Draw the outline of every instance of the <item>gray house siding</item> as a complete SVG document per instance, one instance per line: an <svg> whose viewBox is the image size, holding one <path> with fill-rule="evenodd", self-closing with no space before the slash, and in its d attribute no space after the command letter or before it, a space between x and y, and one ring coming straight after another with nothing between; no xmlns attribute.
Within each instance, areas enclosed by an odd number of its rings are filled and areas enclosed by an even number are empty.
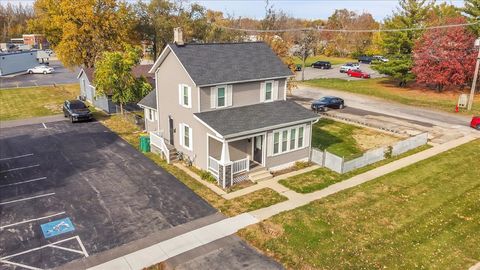
<svg viewBox="0 0 480 270"><path fill-rule="evenodd" d="M94 88L85 73L83 71L79 77L80 91L80 95L83 97L94 106L108 113L115 113L116 111L116 106L110 99L105 96L99 96L95 97L95 86Z"/></svg>
<svg viewBox="0 0 480 270"><path fill-rule="evenodd" d="M260 103L260 98L261 84L265 81L255 81L253 82L248 82L242 83L232 84L232 107L235 107L255 104ZM200 87L200 111L207 111L212 110L210 97L211 87ZM285 79L277 79L279 87L278 88L278 100L283 100L285 93Z"/></svg>
<svg viewBox="0 0 480 270"><path fill-rule="evenodd" d="M10 53L4 54L0 54L0 76L27 71L29 69L39 65L37 58L37 54L35 51L31 52Z"/></svg>
<svg viewBox="0 0 480 270"><path fill-rule="evenodd" d="M145 128L146 131L148 132L152 131L156 131L158 127L158 114L157 110L145 107L144 110ZM149 112L150 110L153 111L154 119L150 119L149 116Z"/></svg>
<svg viewBox="0 0 480 270"><path fill-rule="evenodd" d="M169 116L173 119L174 146L178 151L188 155L193 161L194 165L201 168L207 168L207 133L210 131L206 127L195 119L193 113L198 111L198 89L183 68L173 53L169 53L156 71L156 87L157 95L159 131L163 132L164 137L168 142L170 137ZM180 137L179 124L181 123L188 125L192 130L192 151L180 145ZM191 87L191 108L186 108L179 104L179 84L185 84Z"/></svg>

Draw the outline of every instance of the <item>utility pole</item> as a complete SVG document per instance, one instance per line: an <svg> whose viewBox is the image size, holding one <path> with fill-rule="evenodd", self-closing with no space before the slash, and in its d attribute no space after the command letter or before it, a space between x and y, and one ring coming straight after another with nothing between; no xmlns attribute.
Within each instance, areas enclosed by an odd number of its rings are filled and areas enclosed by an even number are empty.
<svg viewBox="0 0 480 270"><path fill-rule="evenodd" d="M475 42L475 47L476 45L479 49L479 51L477 57L475 70L470 95L468 100L468 104L467 109L469 111L472 109L475 91L476 87L476 83L478 78L478 74L480 62L479 63L480 57L480 39L477 39Z"/></svg>

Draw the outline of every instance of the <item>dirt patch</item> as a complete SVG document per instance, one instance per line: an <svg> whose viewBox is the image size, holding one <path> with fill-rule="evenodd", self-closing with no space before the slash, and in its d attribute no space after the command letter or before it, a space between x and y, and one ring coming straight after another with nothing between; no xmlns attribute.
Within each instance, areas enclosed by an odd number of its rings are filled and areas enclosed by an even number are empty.
<svg viewBox="0 0 480 270"><path fill-rule="evenodd" d="M56 113L61 112L62 108L62 105L54 104L48 104L44 105L44 107L45 108L51 111Z"/></svg>
<svg viewBox="0 0 480 270"><path fill-rule="evenodd" d="M284 231L283 226L279 224L276 224L270 221L266 221L262 223L260 223L260 227L262 231L264 236L269 239L273 238L277 238L283 235Z"/></svg>
<svg viewBox="0 0 480 270"><path fill-rule="evenodd" d="M358 146L364 151L390 145L400 140L400 138L387 134L377 132L366 129L358 129L353 132L352 136L356 141Z"/></svg>

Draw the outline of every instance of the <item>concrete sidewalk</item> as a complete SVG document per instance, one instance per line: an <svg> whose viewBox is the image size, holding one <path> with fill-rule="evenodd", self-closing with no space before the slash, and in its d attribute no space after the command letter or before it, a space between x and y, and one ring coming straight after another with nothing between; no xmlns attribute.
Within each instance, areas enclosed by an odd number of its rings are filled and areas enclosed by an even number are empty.
<svg viewBox="0 0 480 270"><path fill-rule="evenodd" d="M311 202L375 179L379 177L426 159L471 141L476 137L462 137L462 138L440 145L402 159L398 160L330 186L324 189L308 194L297 194L289 197L289 200L264 208L223 220L186 233L154 245L149 247L121 257L89 269L126 270L142 269L149 266L198 247L235 233L239 230L285 211L291 210L307 204Z"/></svg>

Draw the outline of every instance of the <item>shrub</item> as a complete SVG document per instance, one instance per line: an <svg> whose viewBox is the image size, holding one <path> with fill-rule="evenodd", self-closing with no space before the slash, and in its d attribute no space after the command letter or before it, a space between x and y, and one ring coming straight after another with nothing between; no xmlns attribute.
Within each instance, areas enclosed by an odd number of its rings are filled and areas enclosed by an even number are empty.
<svg viewBox="0 0 480 270"><path fill-rule="evenodd" d="M298 170L306 168L312 165L311 164L310 162L302 161L298 161L296 162L295 162L294 166L296 170Z"/></svg>
<svg viewBox="0 0 480 270"><path fill-rule="evenodd" d="M217 179L209 172L205 170L202 170L200 174L201 179L206 181L209 182L217 184Z"/></svg>

